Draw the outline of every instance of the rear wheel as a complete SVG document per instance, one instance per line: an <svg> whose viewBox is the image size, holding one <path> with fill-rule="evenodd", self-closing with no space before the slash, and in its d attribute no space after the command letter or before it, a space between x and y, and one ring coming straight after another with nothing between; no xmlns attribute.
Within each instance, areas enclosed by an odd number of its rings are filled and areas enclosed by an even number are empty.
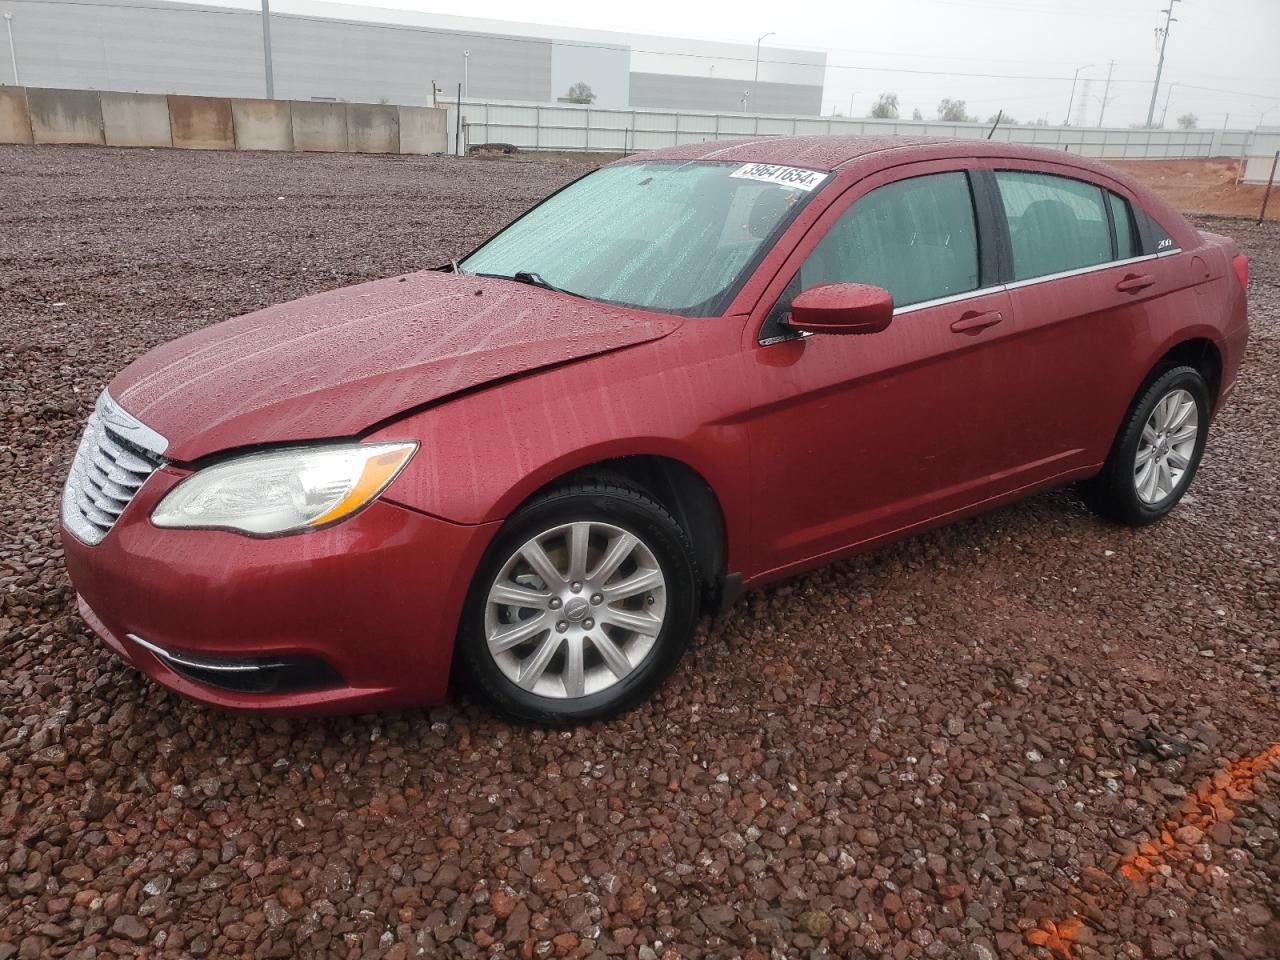
<svg viewBox="0 0 1280 960"><path fill-rule="evenodd" d="M602 718L627 709L652 692L676 664L693 634L698 606L698 581L693 552L685 532L662 506L635 488L612 482L585 481L560 488L526 506L511 518L488 551L470 591L459 640L459 659L480 694L499 710L521 720L557 726Z"/></svg>
<svg viewBox="0 0 1280 960"><path fill-rule="evenodd" d="M1138 526L1164 518L1179 502L1196 474L1206 441L1210 410L1209 392L1203 377L1194 368L1182 366L1165 371L1140 394L1118 435L1100 474L1080 486L1087 504L1098 514L1117 522Z"/></svg>

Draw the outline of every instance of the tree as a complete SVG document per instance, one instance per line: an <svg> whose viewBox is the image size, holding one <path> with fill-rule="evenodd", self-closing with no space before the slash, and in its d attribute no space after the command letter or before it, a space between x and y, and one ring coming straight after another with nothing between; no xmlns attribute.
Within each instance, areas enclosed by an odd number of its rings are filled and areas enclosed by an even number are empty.
<svg viewBox="0 0 1280 960"><path fill-rule="evenodd" d="M1177 119L1178 128L1185 130L1193 130L1197 128L1198 118L1194 113L1188 112Z"/></svg>
<svg viewBox="0 0 1280 960"><path fill-rule="evenodd" d="M923 121L923 116L919 108L913 109L912 118L913 121Z"/></svg>
<svg viewBox="0 0 1280 960"><path fill-rule="evenodd" d="M596 98L589 85L582 80L573 84L569 89L564 99L568 102L580 104L592 104Z"/></svg>
<svg viewBox="0 0 1280 960"><path fill-rule="evenodd" d="M877 119L899 119L899 96L895 93L886 92L881 94L871 109L870 116Z"/></svg>
<svg viewBox="0 0 1280 960"><path fill-rule="evenodd" d="M1013 125L1019 125L1019 121L1007 113L998 113L992 115L987 119L986 123L990 125L994 125L999 117L1000 126Z"/></svg>
<svg viewBox="0 0 1280 960"><path fill-rule="evenodd" d="M970 120L966 112L966 101L949 98L944 98L938 105L937 110L938 120L950 122L965 122Z"/></svg>

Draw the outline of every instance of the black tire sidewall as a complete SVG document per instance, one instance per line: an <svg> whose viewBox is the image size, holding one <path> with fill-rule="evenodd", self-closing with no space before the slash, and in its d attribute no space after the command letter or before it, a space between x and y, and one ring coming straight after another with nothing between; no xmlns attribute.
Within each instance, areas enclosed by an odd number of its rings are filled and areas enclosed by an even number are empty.
<svg viewBox="0 0 1280 960"><path fill-rule="evenodd" d="M1121 509L1137 523L1149 523L1163 518L1179 503L1197 473L1207 440L1211 409L1208 388L1202 376L1191 367L1179 367L1168 371L1156 379L1143 393L1128 421L1115 451L1116 461L1111 465L1113 492L1125 499ZM1142 500L1133 481L1136 457L1143 429L1158 403L1175 389L1185 389L1196 402L1199 430L1190 464L1172 493L1158 504L1149 504Z"/></svg>
<svg viewBox="0 0 1280 960"><path fill-rule="evenodd" d="M654 689L669 674L682 655L695 629L699 599L698 579L692 550L683 531L668 513L645 496L627 488L599 484L598 489L573 488L558 491L521 509L502 529L486 551L469 590L457 640L459 661L480 695L516 719L547 725L562 725L609 717L630 708ZM525 692L502 673L488 650L484 625L485 602L493 579L509 556L538 532L575 520L599 521L621 528L640 538L655 555L666 581L666 608L663 626L645 661L627 677L607 689L585 697L559 701Z"/></svg>

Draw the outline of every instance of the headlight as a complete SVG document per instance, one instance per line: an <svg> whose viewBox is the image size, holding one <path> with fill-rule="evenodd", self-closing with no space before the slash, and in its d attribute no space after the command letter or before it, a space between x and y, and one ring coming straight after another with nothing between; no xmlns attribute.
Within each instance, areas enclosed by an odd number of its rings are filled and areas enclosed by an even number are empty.
<svg viewBox="0 0 1280 960"><path fill-rule="evenodd" d="M271 536L325 526L349 516L380 495L417 450L415 442L373 444L346 443L338 445L287 449L242 456L202 469L174 487L153 510L151 521L159 527L232 529L252 536Z"/></svg>

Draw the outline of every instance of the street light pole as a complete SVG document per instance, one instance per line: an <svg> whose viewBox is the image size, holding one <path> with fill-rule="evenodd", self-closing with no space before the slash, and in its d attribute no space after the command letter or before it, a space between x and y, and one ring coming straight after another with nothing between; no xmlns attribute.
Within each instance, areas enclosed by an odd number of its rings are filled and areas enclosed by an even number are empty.
<svg viewBox="0 0 1280 960"><path fill-rule="evenodd" d="M270 33L270 13L269 0L261 0L264 53L266 99L274 99L274 86L272 52L272 47Z"/></svg>
<svg viewBox="0 0 1280 960"><path fill-rule="evenodd" d="M20 86L20 81L12 28L12 13L6 11L3 15L6 25L15 86Z"/></svg>
<svg viewBox="0 0 1280 960"><path fill-rule="evenodd" d="M1095 65L1089 64L1077 68L1074 74L1067 114L1064 122L1064 126L1069 126L1071 122L1071 115L1074 104L1074 100L1079 76L1084 69L1089 69Z"/></svg>
<svg viewBox="0 0 1280 960"><path fill-rule="evenodd" d="M757 97L758 91L758 80L760 57L761 47L762 41L768 37L777 34L771 31L760 36L757 41L755 61L755 68L752 89L752 95Z"/></svg>
<svg viewBox="0 0 1280 960"><path fill-rule="evenodd" d="M1161 32L1162 36L1156 74L1151 97L1146 125L1148 129L1152 127L1165 56L1165 52L1171 23L1177 21L1172 16L1175 3L1181 0L1170 0L1170 6L1166 11L1166 24Z"/></svg>

